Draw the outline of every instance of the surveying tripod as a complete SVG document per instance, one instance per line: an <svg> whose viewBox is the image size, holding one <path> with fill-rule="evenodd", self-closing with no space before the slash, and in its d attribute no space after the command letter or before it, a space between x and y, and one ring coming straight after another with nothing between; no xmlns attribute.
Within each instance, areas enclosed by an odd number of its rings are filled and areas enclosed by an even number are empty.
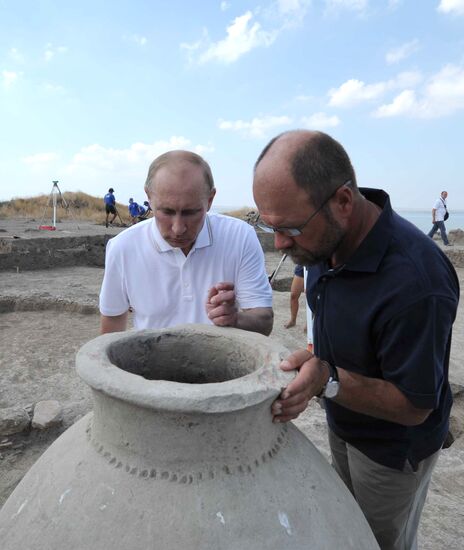
<svg viewBox="0 0 464 550"><path fill-rule="evenodd" d="M56 215L58 202L61 202L61 204L70 215L75 220L73 213L68 202L64 198L58 185L58 180L54 180L52 189L49 196L48 201L45 207L40 224L39 225L39 229L52 230L56 230ZM52 225L43 225L43 223L47 210L50 206L52 203L53 212ZM77 226L78 230L80 228Z"/></svg>

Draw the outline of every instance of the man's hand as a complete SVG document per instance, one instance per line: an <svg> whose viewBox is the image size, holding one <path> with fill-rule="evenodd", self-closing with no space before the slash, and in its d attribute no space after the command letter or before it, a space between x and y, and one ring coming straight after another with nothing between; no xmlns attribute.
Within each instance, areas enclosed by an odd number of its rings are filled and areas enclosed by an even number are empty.
<svg viewBox="0 0 464 550"><path fill-rule="evenodd" d="M236 305L235 296L234 284L227 282L221 282L209 289L206 306L206 310L209 318L216 326L229 326L236 327L238 320L238 309Z"/></svg>
<svg viewBox="0 0 464 550"><path fill-rule="evenodd" d="M319 394L329 379L329 371L325 363L308 351L301 349L294 352L280 364L280 368L285 371L295 370L299 371L294 380L284 389L278 399L272 404L273 422L286 422L291 420L297 418L299 414L305 410L311 398Z"/></svg>

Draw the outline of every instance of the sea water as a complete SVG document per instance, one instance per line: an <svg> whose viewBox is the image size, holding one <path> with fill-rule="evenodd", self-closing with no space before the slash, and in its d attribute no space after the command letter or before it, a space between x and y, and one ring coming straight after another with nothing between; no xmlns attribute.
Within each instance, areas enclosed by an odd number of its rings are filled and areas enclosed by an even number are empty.
<svg viewBox="0 0 464 550"><path fill-rule="evenodd" d="M411 222L424 232L428 233L432 227L432 215L431 211L396 209L397 213ZM448 231L455 229L460 229L464 230L464 211L455 211L449 210L449 217L445 224L446 230Z"/></svg>

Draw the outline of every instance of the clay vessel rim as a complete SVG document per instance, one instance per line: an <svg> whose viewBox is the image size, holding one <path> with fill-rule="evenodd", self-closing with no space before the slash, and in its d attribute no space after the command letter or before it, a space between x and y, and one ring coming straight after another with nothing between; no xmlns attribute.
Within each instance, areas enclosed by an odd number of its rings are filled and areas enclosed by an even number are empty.
<svg viewBox="0 0 464 550"><path fill-rule="evenodd" d="M286 348L262 335L228 327L224 328L207 325L193 325L189 324L163 329L137 331L133 330L122 333L112 333L99 336L85 344L77 353L76 362L76 369L80 377L96 392L136 405L159 411L170 411L180 413L214 413L231 412L274 399L280 392L295 377L295 372L284 372L279 367L280 362L291 353ZM149 380L140 375L128 372L113 364L108 357L108 350L113 343L127 341L136 338L155 338L165 334L184 336L191 334L198 336L219 336L230 340L232 344L242 343L261 351L263 357L255 370L243 376L221 382L195 384L163 380Z"/></svg>

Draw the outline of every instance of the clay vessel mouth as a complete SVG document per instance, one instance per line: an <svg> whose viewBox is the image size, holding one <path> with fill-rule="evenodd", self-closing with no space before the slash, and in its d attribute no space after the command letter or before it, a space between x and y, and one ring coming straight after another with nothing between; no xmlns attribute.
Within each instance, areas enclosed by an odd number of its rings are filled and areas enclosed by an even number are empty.
<svg viewBox="0 0 464 550"><path fill-rule="evenodd" d="M259 334L228 328L222 328L205 325L182 325L166 329L135 331L103 335L85 344L78 353L76 361L78 374L94 389L116 398L139 405L157 409L181 411L225 412L253 405L275 396L287 385L294 375L281 371L278 364L290 353L284 347Z"/></svg>
<svg viewBox="0 0 464 550"><path fill-rule="evenodd" d="M252 373L260 367L262 362L261 352L245 341L239 344L226 337L197 331L187 335L177 330L166 330L159 334L144 333L131 335L110 344L107 349L108 357L114 365L127 372L141 376L147 380L161 380L187 384L196 384L219 383L237 379Z"/></svg>

